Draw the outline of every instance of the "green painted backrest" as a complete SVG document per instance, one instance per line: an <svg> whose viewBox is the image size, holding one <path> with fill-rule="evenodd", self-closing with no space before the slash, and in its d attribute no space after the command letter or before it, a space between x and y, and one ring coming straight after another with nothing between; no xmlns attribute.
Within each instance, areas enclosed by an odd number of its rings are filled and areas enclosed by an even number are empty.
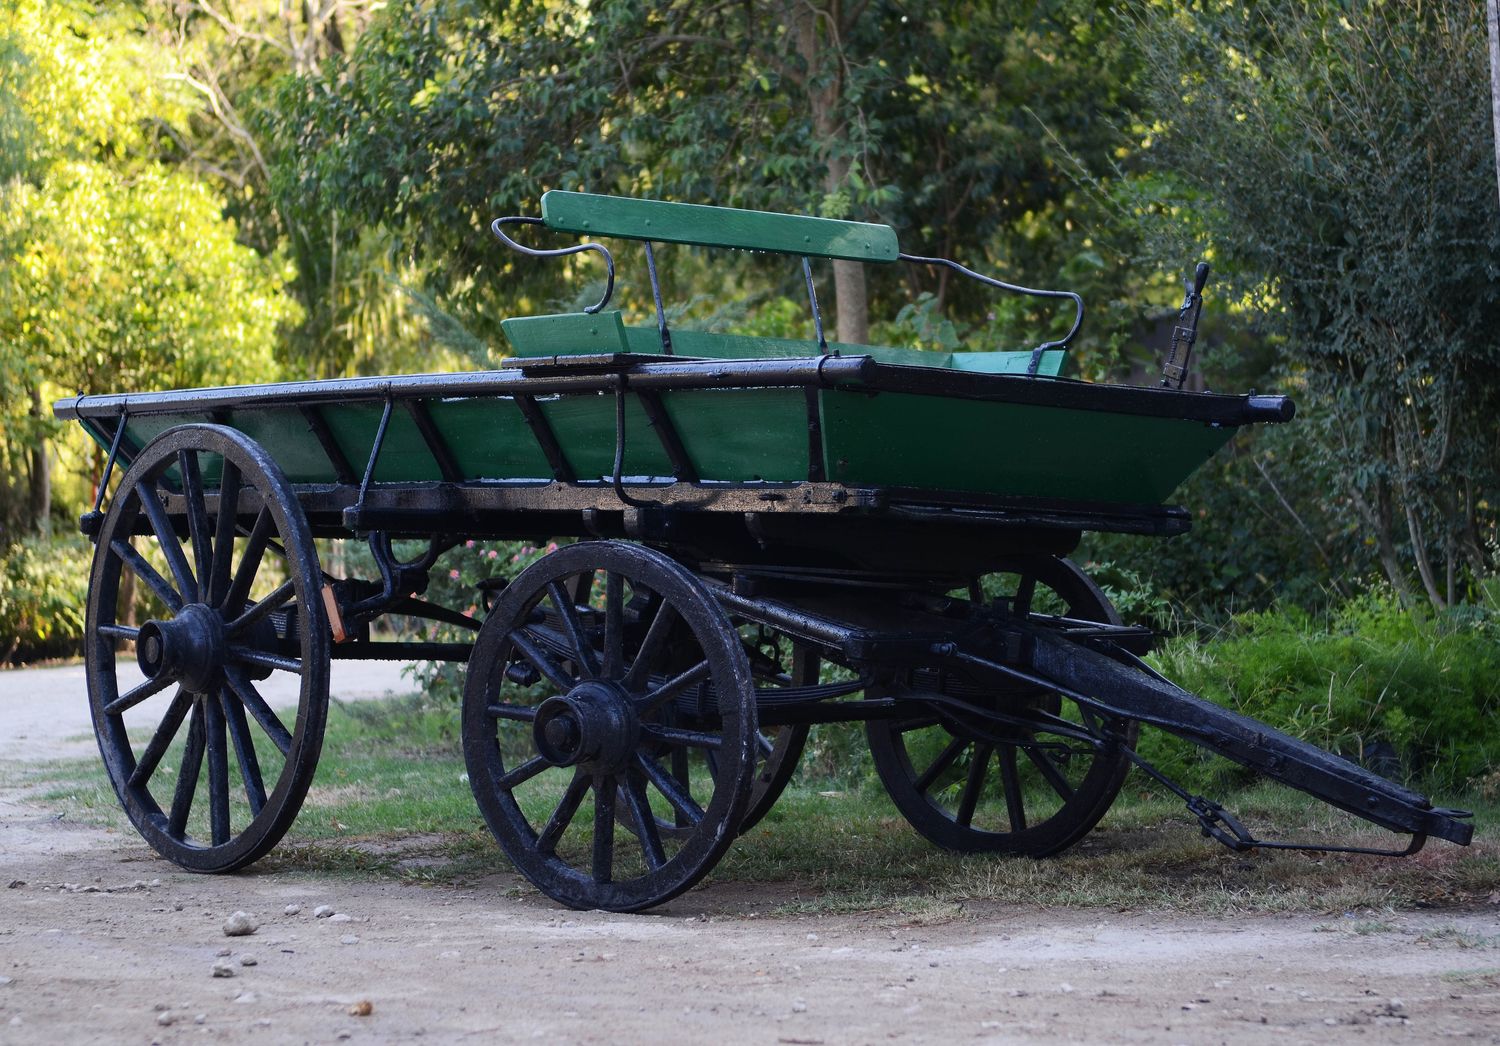
<svg viewBox="0 0 1500 1046"><path fill-rule="evenodd" d="M899 250L895 233L889 226L796 215L552 190L542 195L542 222L552 230L596 236L773 252L791 255L884 263L897 261Z"/></svg>

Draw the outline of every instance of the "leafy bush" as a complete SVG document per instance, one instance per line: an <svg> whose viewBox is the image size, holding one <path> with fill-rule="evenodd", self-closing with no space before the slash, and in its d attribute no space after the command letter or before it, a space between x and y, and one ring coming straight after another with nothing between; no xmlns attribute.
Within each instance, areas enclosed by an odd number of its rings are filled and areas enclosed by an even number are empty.
<svg viewBox="0 0 1500 1046"><path fill-rule="evenodd" d="M1404 611L1389 591L1364 594L1319 618L1297 608L1239 614L1215 637L1205 640L1186 636L1172 639L1152 657L1157 669L1189 690L1392 776L1420 776L1438 790L1476 783L1500 758L1500 609L1468 604L1431 617ZM1190 787L1208 790L1228 784L1201 750L1152 730L1142 754ZM1250 780L1250 771L1234 771L1232 781Z"/></svg>
<svg viewBox="0 0 1500 1046"><path fill-rule="evenodd" d="M86 597L92 551L80 536L51 540L27 539L7 547L0 563L0 663L22 663L46 658L78 654L84 632Z"/></svg>

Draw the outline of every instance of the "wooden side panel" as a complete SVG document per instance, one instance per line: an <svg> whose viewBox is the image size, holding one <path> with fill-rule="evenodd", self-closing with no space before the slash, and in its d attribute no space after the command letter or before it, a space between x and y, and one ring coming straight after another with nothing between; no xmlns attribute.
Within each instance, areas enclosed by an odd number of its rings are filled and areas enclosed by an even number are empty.
<svg viewBox="0 0 1500 1046"><path fill-rule="evenodd" d="M518 356L529 357L580 354L608 354L628 351L621 312L617 310L597 314L575 313L503 319L501 326Z"/></svg>

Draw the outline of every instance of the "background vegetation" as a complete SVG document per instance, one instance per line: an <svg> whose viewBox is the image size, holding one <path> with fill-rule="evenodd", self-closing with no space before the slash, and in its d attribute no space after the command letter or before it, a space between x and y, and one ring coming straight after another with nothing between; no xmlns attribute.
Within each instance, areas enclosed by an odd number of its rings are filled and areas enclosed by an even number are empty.
<svg viewBox="0 0 1500 1046"><path fill-rule="evenodd" d="M770 0L757 4L430 0L11 0L0 17L0 656L19 661L68 653L81 627L84 548L66 535L93 496L100 458L50 418L50 400L63 394L492 365L505 352L500 317L570 305L593 292L589 267L531 265L498 249L483 231L491 216L533 212L546 188L616 192L892 222L907 250L950 257L1017 283L1079 289L1091 307L1071 364L1086 379L1151 383L1186 273L1200 257L1214 264L1198 385L1235 391L1278 388L1298 398L1298 422L1242 437L1176 495L1198 515L1192 534L1166 542L1093 537L1081 552L1128 610L1176 636L1159 656L1182 681L1337 747L1472 781L1496 760L1496 559L1500 544L1500 213L1483 3L1379 0L985 0ZM945 347L1027 347L1065 328L1068 317L983 293L922 267L871 273L839 263L817 274L842 340ZM808 327L795 269L678 248L659 255L678 324L802 336ZM511 548L460 550L450 566L463 579L534 555ZM637 279L620 290L626 309L644 317L650 296Z"/></svg>

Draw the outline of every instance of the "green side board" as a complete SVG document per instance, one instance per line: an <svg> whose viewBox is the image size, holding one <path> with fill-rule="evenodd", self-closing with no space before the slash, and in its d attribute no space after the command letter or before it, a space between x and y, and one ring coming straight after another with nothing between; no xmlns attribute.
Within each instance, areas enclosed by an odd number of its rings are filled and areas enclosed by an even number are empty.
<svg viewBox="0 0 1500 1046"><path fill-rule="evenodd" d="M628 352L621 311L616 310L597 314L576 313L504 319L500 325L518 356L529 357L576 354L604 354Z"/></svg>
<svg viewBox="0 0 1500 1046"><path fill-rule="evenodd" d="M822 429L831 479L853 485L893 486L989 493L998 495L1144 504L1164 502L1181 482L1228 440L1235 430L1182 420L895 393L824 392L822 399Z"/></svg>
<svg viewBox="0 0 1500 1046"><path fill-rule="evenodd" d="M873 393L828 389L816 393L827 479L852 485L971 492L1005 496L1142 504L1162 504L1185 478L1224 444L1235 431L1191 421L891 392ZM701 480L726 482L794 482L808 479L810 452L806 394L802 389L736 388L664 391L661 402ZM553 473L515 401L507 396L425 400L429 414L466 480L549 481ZM584 482L611 476L615 444L614 396L590 393L537 398L572 471ZM226 420L264 445L294 483L332 483L337 477L300 411L284 407L236 409ZM394 409L373 479L381 484L440 481L441 471L406 409ZM318 408L356 475L365 469L382 412L380 403L327 403ZM666 481L672 477L671 463L637 398L627 399L624 476ZM206 414L184 414L132 417L127 431L136 447L177 423L210 421ZM205 460L205 483L215 485L218 469Z"/></svg>
<svg viewBox="0 0 1500 1046"><path fill-rule="evenodd" d="M542 221L550 229L594 236L775 252L793 255L872 262L894 262L900 253L895 233L889 226L795 215L552 190L542 195Z"/></svg>

